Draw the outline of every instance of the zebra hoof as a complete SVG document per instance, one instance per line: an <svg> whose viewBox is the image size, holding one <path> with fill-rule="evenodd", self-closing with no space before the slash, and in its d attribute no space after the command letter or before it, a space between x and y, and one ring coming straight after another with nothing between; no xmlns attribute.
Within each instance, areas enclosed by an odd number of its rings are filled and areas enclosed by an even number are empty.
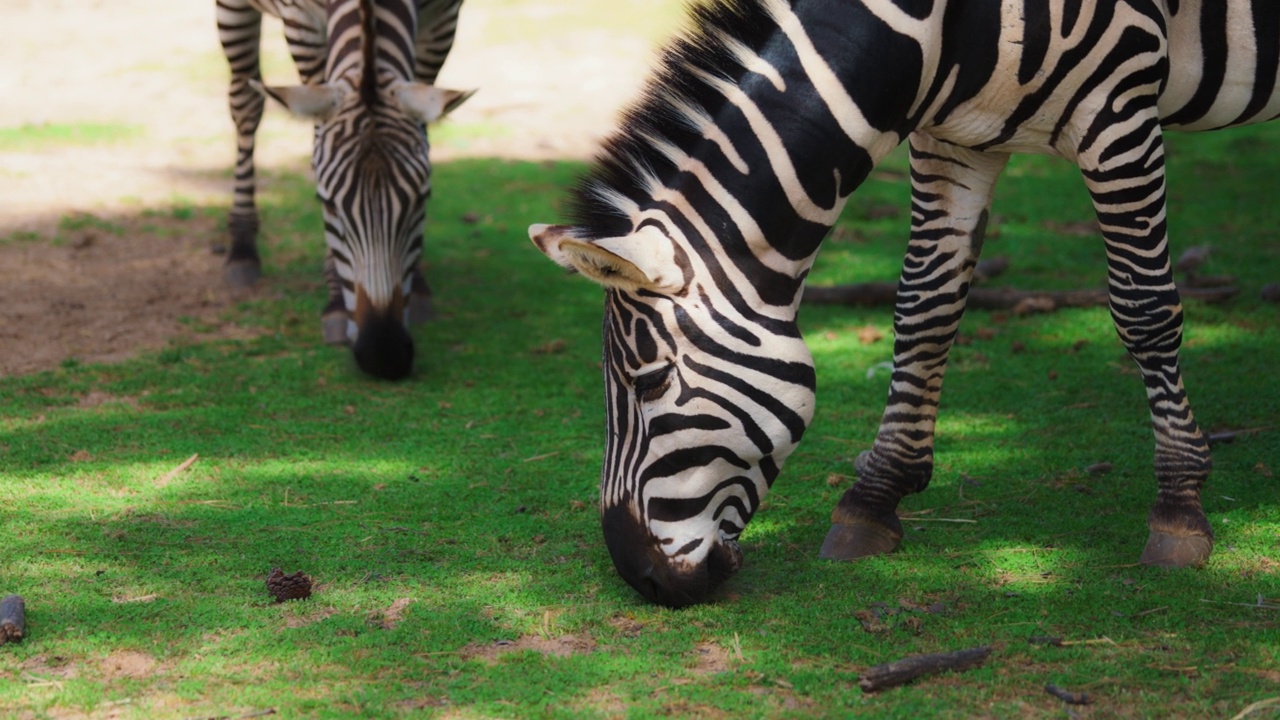
<svg viewBox="0 0 1280 720"><path fill-rule="evenodd" d="M249 260L241 260L237 261L227 261L223 271L224 281L233 288L240 289L248 289L254 287L260 277L260 268L257 262Z"/></svg>
<svg viewBox="0 0 1280 720"><path fill-rule="evenodd" d="M340 346L349 345L348 328L348 318L345 312L327 314L322 317L322 330L324 342L329 345Z"/></svg>
<svg viewBox="0 0 1280 720"><path fill-rule="evenodd" d="M434 315L432 301L430 294L421 294L414 292L409 295L407 318L410 325L419 325L427 322L433 319Z"/></svg>
<svg viewBox="0 0 1280 720"><path fill-rule="evenodd" d="M1140 563L1148 566L1168 568L1199 567L1206 562L1212 551L1213 542L1211 537L1200 534L1181 533L1177 534L1151 530L1148 541L1140 557Z"/></svg>
<svg viewBox="0 0 1280 720"><path fill-rule="evenodd" d="M898 548L902 539L902 535L883 525L868 519L858 519L851 523L833 523L819 551L819 559L845 561L871 556L890 553Z"/></svg>

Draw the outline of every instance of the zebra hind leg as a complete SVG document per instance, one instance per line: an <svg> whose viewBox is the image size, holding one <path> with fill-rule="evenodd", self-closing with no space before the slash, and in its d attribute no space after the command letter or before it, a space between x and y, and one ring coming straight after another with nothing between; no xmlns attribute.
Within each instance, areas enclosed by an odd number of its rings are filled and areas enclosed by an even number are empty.
<svg viewBox="0 0 1280 720"><path fill-rule="evenodd" d="M963 312L972 274L980 254L994 184L1009 157L1005 154L977 152L945 144L919 134L911 136L912 200L912 235L903 264L894 323L894 365L887 404L873 448L859 455L854 465L859 480L843 495L832 515L832 526L819 552L821 558L844 560L891 552L901 544L903 532L895 511L902 496L924 490L932 475L934 427L946 361Z"/></svg>
<svg viewBox="0 0 1280 720"><path fill-rule="evenodd" d="M1099 162L1081 165L1106 242L1111 315L1122 342L1138 366L1145 385L1155 439L1155 472L1158 484L1157 498L1148 516L1149 538L1139 560L1143 564L1164 567L1201 566L1212 553L1213 533L1201 506L1200 491L1211 470L1211 451L1192 414L1179 367L1178 352L1182 340L1183 311L1170 266L1165 211L1164 156L1160 129L1153 112L1145 122L1134 122L1129 137L1122 138L1127 147L1138 147L1125 155L1133 161L1109 166ZM1081 159L1093 160L1104 150Z"/></svg>

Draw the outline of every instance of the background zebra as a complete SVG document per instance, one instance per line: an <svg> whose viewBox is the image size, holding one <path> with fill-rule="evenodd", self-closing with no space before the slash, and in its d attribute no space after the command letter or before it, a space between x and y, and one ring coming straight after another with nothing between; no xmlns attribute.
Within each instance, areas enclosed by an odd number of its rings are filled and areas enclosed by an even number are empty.
<svg viewBox="0 0 1280 720"><path fill-rule="evenodd" d="M313 167L323 208L327 249L325 271L330 296L322 315L324 341L334 344L351 342L356 362L366 372L385 379L401 379L412 370L414 347L405 324L425 318L430 294L420 269L425 203L431 192L426 123L441 117L464 101L472 93L438 89L432 85L453 43L461 0L329 0L327 7L322 0L216 0L219 37L231 67L230 106L238 143L233 206L229 218L231 243L224 274L232 286L251 286L259 276L260 261L256 248L258 221L254 198L254 139L267 93L298 115L316 121ZM288 46L303 84L267 89L260 84L259 53L261 13L281 17Z"/></svg>
<svg viewBox="0 0 1280 720"><path fill-rule="evenodd" d="M1072 2L1065 0L740 0L694 8L695 31L667 48L660 69L575 194L575 225L530 227L532 241L551 259L605 286L604 374L608 433L601 487L603 532L615 565L627 582L653 601L676 606L701 601L742 562L736 540L812 418L815 381L812 362L795 323L803 285L820 244L852 192L892 148L910 139L913 220L895 310L894 365L887 404L874 446L856 460L858 479L836 506L821 556L843 560L892 551L903 538L895 510L902 496L925 489L932 473L934 427L943 373L979 253L995 181L1011 152L1055 153L1079 165L1103 231L1114 325L1143 376L1154 428L1157 491L1142 563L1176 567L1203 564L1212 550L1212 534L1198 496L1210 468L1209 448L1192 415L1177 364L1183 313L1168 261L1162 128L1203 130L1269 120L1279 115L1280 7L1265 0Z"/></svg>

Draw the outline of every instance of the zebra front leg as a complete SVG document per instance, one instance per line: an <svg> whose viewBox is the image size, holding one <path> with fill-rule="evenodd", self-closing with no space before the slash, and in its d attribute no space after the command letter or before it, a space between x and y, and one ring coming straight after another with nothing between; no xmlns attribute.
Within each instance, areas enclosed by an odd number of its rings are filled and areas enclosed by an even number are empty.
<svg viewBox="0 0 1280 720"><path fill-rule="evenodd" d="M332 249L326 252L324 274L329 292L329 298L322 312L322 331L324 343L331 345L350 345L349 331L351 320L344 298L342 281L336 267Z"/></svg>
<svg viewBox="0 0 1280 720"><path fill-rule="evenodd" d="M898 547L904 535L895 511L902 496L925 489L933 470L933 437L939 396L947 359L963 311L975 263L979 259L994 183L1009 158L1006 154L976 152L946 145L917 133L911 137L912 201L912 231L899 284L894 323L894 365L887 404L873 448L859 455L855 463L858 480L842 497L832 515L832 526L819 552L823 559L847 560L890 552Z"/></svg>
<svg viewBox="0 0 1280 720"><path fill-rule="evenodd" d="M412 325L422 324L432 319L434 315L431 290L425 279L420 263L414 269L411 281L411 289L408 302L408 322Z"/></svg>
<svg viewBox="0 0 1280 720"><path fill-rule="evenodd" d="M254 196L255 187L254 148L256 131L263 113L264 97L250 85L250 80L260 80L259 65L259 49L261 13L243 0L217 0L217 19L219 38L230 65L229 107L237 135L237 143L233 203L228 220L230 247L224 269L224 279L230 286L247 289L255 284L260 274L260 261L256 246L258 219Z"/></svg>
<svg viewBox="0 0 1280 720"><path fill-rule="evenodd" d="M1178 351L1182 340L1183 310L1170 267L1167 239L1163 147L1160 127L1153 113L1145 123L1133 122L1131 133L1119 139L1129 152L1108 154L1122 161L1089 162L1108 153L1104 148L1081 160L1082 173L1093 199L1106 244L1111 315L1120 338L1138 366L1145 385L1155 439L1155 472L1158 483L1157 497L1148 517L1149 538L1139 560L1143 564L1167 567L1200 566L1210 557L1214 536L1201 506L1200 491L1211 469L1210 449L1192 414L1180 372Z"/></svg>

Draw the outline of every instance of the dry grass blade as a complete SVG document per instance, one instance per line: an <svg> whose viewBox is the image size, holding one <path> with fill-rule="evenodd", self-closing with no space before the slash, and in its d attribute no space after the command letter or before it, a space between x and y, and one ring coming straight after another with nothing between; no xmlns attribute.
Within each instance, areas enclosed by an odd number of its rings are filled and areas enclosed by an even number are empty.
<svg viewBox="0 0 1280 720"><path fill-rule="evenodd" d="M1278 705L1280 705L1280 697L1275 697L1255 702L1246 707L1242 711L1231 718L1231 720L1242 720L1254 712Z"/></svg>
<svg viewBox="0 0 1280 720"><path fill-rule="evenodd" d="M192 466L197 461L199 457L198 453L193 454L183 462L156 480L158 485L162 486L167 484L180 474Z"/></svg>

